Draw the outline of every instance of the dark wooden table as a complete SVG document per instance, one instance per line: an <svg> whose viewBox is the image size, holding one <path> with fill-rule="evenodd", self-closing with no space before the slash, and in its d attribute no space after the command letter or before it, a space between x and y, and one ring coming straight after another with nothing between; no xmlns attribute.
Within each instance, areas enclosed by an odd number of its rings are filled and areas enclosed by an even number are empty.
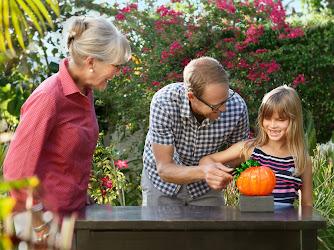
<svg viewBox="0 0 334 250"><path fill-rule="evenodd" d="M87 207L81 211L75 225L76 232L75 237L76 249L112 249L121 250L136 249L152 250L169 249L175 250L182 249L197 250L216 249L263 249L268 250L277 249L281 250L290 249L317 249L317 230L326 228L326 222L314 209L306 207L294 208L275 208L274 213L241 213L238 207L141 207L137 206L121 207L115 207L108 205L99 205L95 204Z"/></svg>

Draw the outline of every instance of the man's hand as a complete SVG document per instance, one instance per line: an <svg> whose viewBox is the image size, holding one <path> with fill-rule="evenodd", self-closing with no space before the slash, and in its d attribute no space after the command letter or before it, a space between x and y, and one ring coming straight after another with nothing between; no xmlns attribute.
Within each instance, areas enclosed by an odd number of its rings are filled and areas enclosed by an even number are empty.
<svg viewBox="0 0 334 250"><path fill-rule="evenodd" d="M86 200L85 204L88 205L95 204L94 198L87 193L86 196Z"/></svg>
<svg viewBox="0 0 334 250"><path fill-rule="evenodd" d="M205 165L201 166L203 170L205 177L206 182L207 182L211 189L219 191L226 188L228 185L233 179L233 176L229 173L234 170L230 168L229 168L218 162L214 162L216 163L212 163Z"/></svg>

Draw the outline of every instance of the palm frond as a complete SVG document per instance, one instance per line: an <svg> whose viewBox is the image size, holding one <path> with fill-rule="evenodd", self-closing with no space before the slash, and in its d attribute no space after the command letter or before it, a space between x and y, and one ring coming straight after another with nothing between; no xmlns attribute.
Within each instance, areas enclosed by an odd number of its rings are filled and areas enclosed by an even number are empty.
<svg viewBox="0 0 334 250"><path fill-rule="evenodd" d="M0 52L4 52L7 57L16 57L16 52L13 43L13 31L21 48L25 51L25 37L28 37L28 28L27 21L30 21L31 23L36 29L42 38L47 30L47 23L53 30L54 26L50 12L41 0L0 0ZM46 1L52 10L59 18L60 12L57 0L46 0Z"/></svg>

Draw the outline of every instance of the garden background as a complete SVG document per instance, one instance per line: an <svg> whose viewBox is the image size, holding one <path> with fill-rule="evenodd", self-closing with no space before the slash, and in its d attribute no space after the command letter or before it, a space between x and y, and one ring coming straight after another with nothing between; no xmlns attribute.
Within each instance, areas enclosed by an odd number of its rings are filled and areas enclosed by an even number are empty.
<svg viewBox="0 0 334 250"><path fill-rule="evenodd" d="M265 93L278 86L285 84L295 88L301 98L304 110L306 142L310 154L313 158L314 186L314 206L328 221L328 229L319 233L323 249L334 249L334 227L333 160L334 100L334 34L333 1L305 0L301 2L303 9L293 9L288 16L281 1L263 0L248 1L208 0L172 0L160 5L160 1L99 1L85 0L59 1L59 8L55 6L55 1L40 1L45 7L37 13L34 9L43 8L38 5L33 6L32 1L26 0L26 6L19 0L3 2L0 6L1 13L0 24L0 105L1 113L0 128L3 136L14 131L19 121L20 107L35 88L45 79L58 71L59 60L67 56L63 48L65 43L61 38L62 23L72 15L102 16L115 23L130 42L133 53L132 59L123 66L121 75L117 77L109 84L104 92L94 91L96 112L101 134L93 160L89 191L98 203L110 203L114 205L141 205L140 175L142 167L142 154L145 137L148 129L149 105L152 97L156 91L170 83L183 81L183 69L191 59L203 56L211 56L219 60L229 73L231 87L243 97L248 107L251 127L251 135L254 136L258 108ZM224 194L228 205L238 205L238 194L232 185ZM1 144L1 166L9 143L5 142Z"/></svg>

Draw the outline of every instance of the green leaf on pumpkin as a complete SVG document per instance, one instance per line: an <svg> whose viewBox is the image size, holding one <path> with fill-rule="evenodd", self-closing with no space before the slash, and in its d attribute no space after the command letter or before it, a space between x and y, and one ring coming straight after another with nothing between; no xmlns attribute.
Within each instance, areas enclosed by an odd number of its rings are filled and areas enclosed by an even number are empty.
<svg viewBox="0 0 334 250"><path fill-rule="evenodd" d="M241 163L241 167L236 168L236 172L237 172L234 178L235 181L240 177L241 173L250 167L257 167L262 165L257 161L256 160L251 158L252 159L248 159L245 163Z"/></svg>

